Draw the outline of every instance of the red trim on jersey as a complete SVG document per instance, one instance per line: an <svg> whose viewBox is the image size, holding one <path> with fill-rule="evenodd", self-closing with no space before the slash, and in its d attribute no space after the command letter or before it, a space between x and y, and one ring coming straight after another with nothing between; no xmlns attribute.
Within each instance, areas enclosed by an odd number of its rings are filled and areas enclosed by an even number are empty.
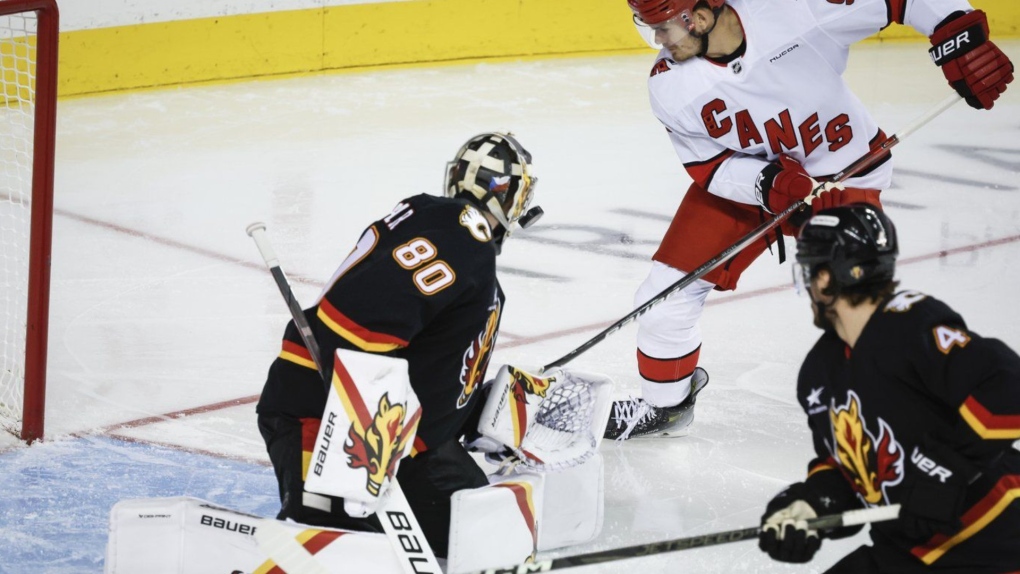
<svg viewBox="0 0 1020 574"><path fill-rule="evenodd" d="M889 17L889 24L895 23L900 24L904 24L906 7L907 0L886 0L888 19Z"/></svg>
<svg viewBox="0 0 1020 574"><path fill-rule="evenodd" d="M314 447L321 421L321 418L300 418L302 439L302 450L306 452L312 452Z"/></svg>
<svg viewBox="0 0 1020 574"><path fill-rule="evenodd" d="M661 73L667 72L671 69L666 58L662 58L657 61L651 70L650 77L653 77Z"/></svg>
<svg viewBox="0 0 1020 574"><path fill-rule="evenodd" d="M646 355L638 348L637 355L639 372L643 378L653 382L666 383L679 381L692 375L697 366L700 353L700 345L694 351L682 357L670 359L656 359Z"/></svg>
<svg viewBox="0 0 1020 574"><path fill-rule="evenodd" d="M962 528L951 536L936 534L925 544L914 547L910 552L929 566L952 548L975 535L1004 511L1007 506L1020 498L1020 475L1004 475L996 484L982 499L965 512L961 518Z"/></svg>
<svg viewBox="0 0 1020 574"><path fill-rule="evenodd" d="M809 477L819 472L827 470L839 470L838 464L833 457L829 456L826 460L815 465L809 468L807 475Z"/></svg>
<svg viewBox="0 0 1020 574"><path fill-rule="evenodd" d="M725 161L736 153L734 150L726 150L718 155L710 159L700 162L684 163L685 168L696 184L707 190L717 170L721 165Z"/></svg>
<svg viewBox="0 0 1020 574"><path fill-rule="evenodd" d="M324 299L319 303L319 308L331 319L347 331L353 334L363 341L370 343L393 345L400 347L408 347L408 342L398 337L391 335L372 331L358 324L338 310L328 300Z"/></svg>
<svg viewBox="0 0 1020 574"><path fill-rule="evenodd" d="M416 436L413 442L412 447L412 457L420 453L425 452L428 448L424 442L420 437Z"/></svg>
<svg viewBox="0 0 1020 574"><path fill-rule="evenodd" d="M968 396L964 403L964 405L977 420L988 430L1000 430L1009 431L1020 430L1020 415L996 415L990 411L980 403L972 396Z"/></svg>

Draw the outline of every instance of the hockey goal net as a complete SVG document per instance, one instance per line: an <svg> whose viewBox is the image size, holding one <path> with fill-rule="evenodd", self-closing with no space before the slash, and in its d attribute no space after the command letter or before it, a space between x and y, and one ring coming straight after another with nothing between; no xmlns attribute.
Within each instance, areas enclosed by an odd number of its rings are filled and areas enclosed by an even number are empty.
<svg viewBox="0 0 1020 574"><path fill-rule="evenodd" d="M51 228L57 73L58 15L55 0L0 0L0 81L4 103L0 110L0 264L2 281L0 297L0 320L3 330L3 343L0 349L0 426L29 442L43 438Z"/></svg>

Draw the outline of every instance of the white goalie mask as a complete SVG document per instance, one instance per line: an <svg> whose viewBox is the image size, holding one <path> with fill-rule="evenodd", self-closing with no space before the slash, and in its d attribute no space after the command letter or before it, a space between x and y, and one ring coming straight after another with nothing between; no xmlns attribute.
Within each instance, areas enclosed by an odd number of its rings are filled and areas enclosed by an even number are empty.
<svg viewBox="0 0 1020 574"><path fill-rule="evenodd" d="M452 161L448 162L445 175L444 192L447 197L461 197L470 201L493 216L503 229L494 232L497 250L501 245L503 238L509 236L515 223L526 228L536 222L544 211L539 207L529 208L537 182L531 162L532 157L509 132L491 132L477 135L462 146Z"/></svg>

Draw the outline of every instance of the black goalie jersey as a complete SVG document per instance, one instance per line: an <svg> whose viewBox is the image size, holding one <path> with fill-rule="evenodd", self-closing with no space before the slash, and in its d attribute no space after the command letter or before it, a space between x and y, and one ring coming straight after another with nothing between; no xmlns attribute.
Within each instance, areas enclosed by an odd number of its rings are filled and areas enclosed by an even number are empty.
<svg viewBox="0 0 1020 574"><path fill-rule="evenodd" d="M973 465L982 475L967 488L960 529L926 539L909 539L896 521L872 524L871 533L877 555L889 550L885 566L892 568L900 561L928 564L933 571L978 573L1020 571L1020 453L1012 445L1020 436L1020 357L1001 342L969 331L962 318L942 302L917 292L903 291L884 302L872 316L852 350L832 332L825 333L810 352L799 374L798 399L809 417L817 458L810 464L808 482L838 507L825 509L825 514L853 507L886 505L901 502L910 480L919 478L940 482L960 479L951 475L960 471L940 464L947 449Z"/></svg>
<svg viewBox="0 0 1020 574"><path fill-rule="evenodd" d="M495 250L489 225L480 211L464 200L420 195L403 200L389 215L368 227L347 259L341 264L313 307L304 311L321 349L320 364L331 366L336 347L395 356L408 360L410 382L421 403L423 413L413 452L420 452L456 437L475 403L497 335L504 298L496 277ZM320 418L326 403L325 387L292 320L286 327L280 355L272 365L257 409L260 414L282 414L300 418Z"/></svg>

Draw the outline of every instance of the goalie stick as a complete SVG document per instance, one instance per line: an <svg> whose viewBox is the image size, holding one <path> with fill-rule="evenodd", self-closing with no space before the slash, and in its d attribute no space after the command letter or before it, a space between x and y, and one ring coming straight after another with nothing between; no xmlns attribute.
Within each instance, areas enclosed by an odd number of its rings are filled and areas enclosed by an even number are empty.
<svg viewBox="0 0 1020 574"><path fill-rule="evenodd" d="M387 498L376 513L406 574L442 574L442 570L394 475L386 494ZM246 227L246 233L253 238L285 301L297 328L325 385L327 395L332 391L332 383L320 361L319 346L301 307L297 300L283 271L266 233L266 225L262 222L255 222ZM320 570L310 567L297 571L287 570L292 574L318 574Z"/></svg>
<svg viewBox="0 0 1020 574"><path fill-rule="evenodd" d="M473 574L523 574L537 572L543 572L616 561L633 558L742 541L757 538L762 530L760 526L631 546L526 563L508 567L484 570ZM899 516L900 504L849 511L839 514L829 515L807 520L808 528L814 530L830 529L895 519Z"/></svg>
<svg viewBox="0 0 1020 574"><path fill-rule="evenodd" d="M798 201L758 227L708 261L686 275L581 345L560 358L542 367L539 373L564 365L577 357L650 310L738 254L742 250L762 237L800 210L807 206L824 191L825 183L841 183L873 165L885 154L909 135L963 99L957 94L953 94L919 117L895 134L889 137L879 146L871 150L835 176L828 182L821 183L803 200Z"/></svg>

